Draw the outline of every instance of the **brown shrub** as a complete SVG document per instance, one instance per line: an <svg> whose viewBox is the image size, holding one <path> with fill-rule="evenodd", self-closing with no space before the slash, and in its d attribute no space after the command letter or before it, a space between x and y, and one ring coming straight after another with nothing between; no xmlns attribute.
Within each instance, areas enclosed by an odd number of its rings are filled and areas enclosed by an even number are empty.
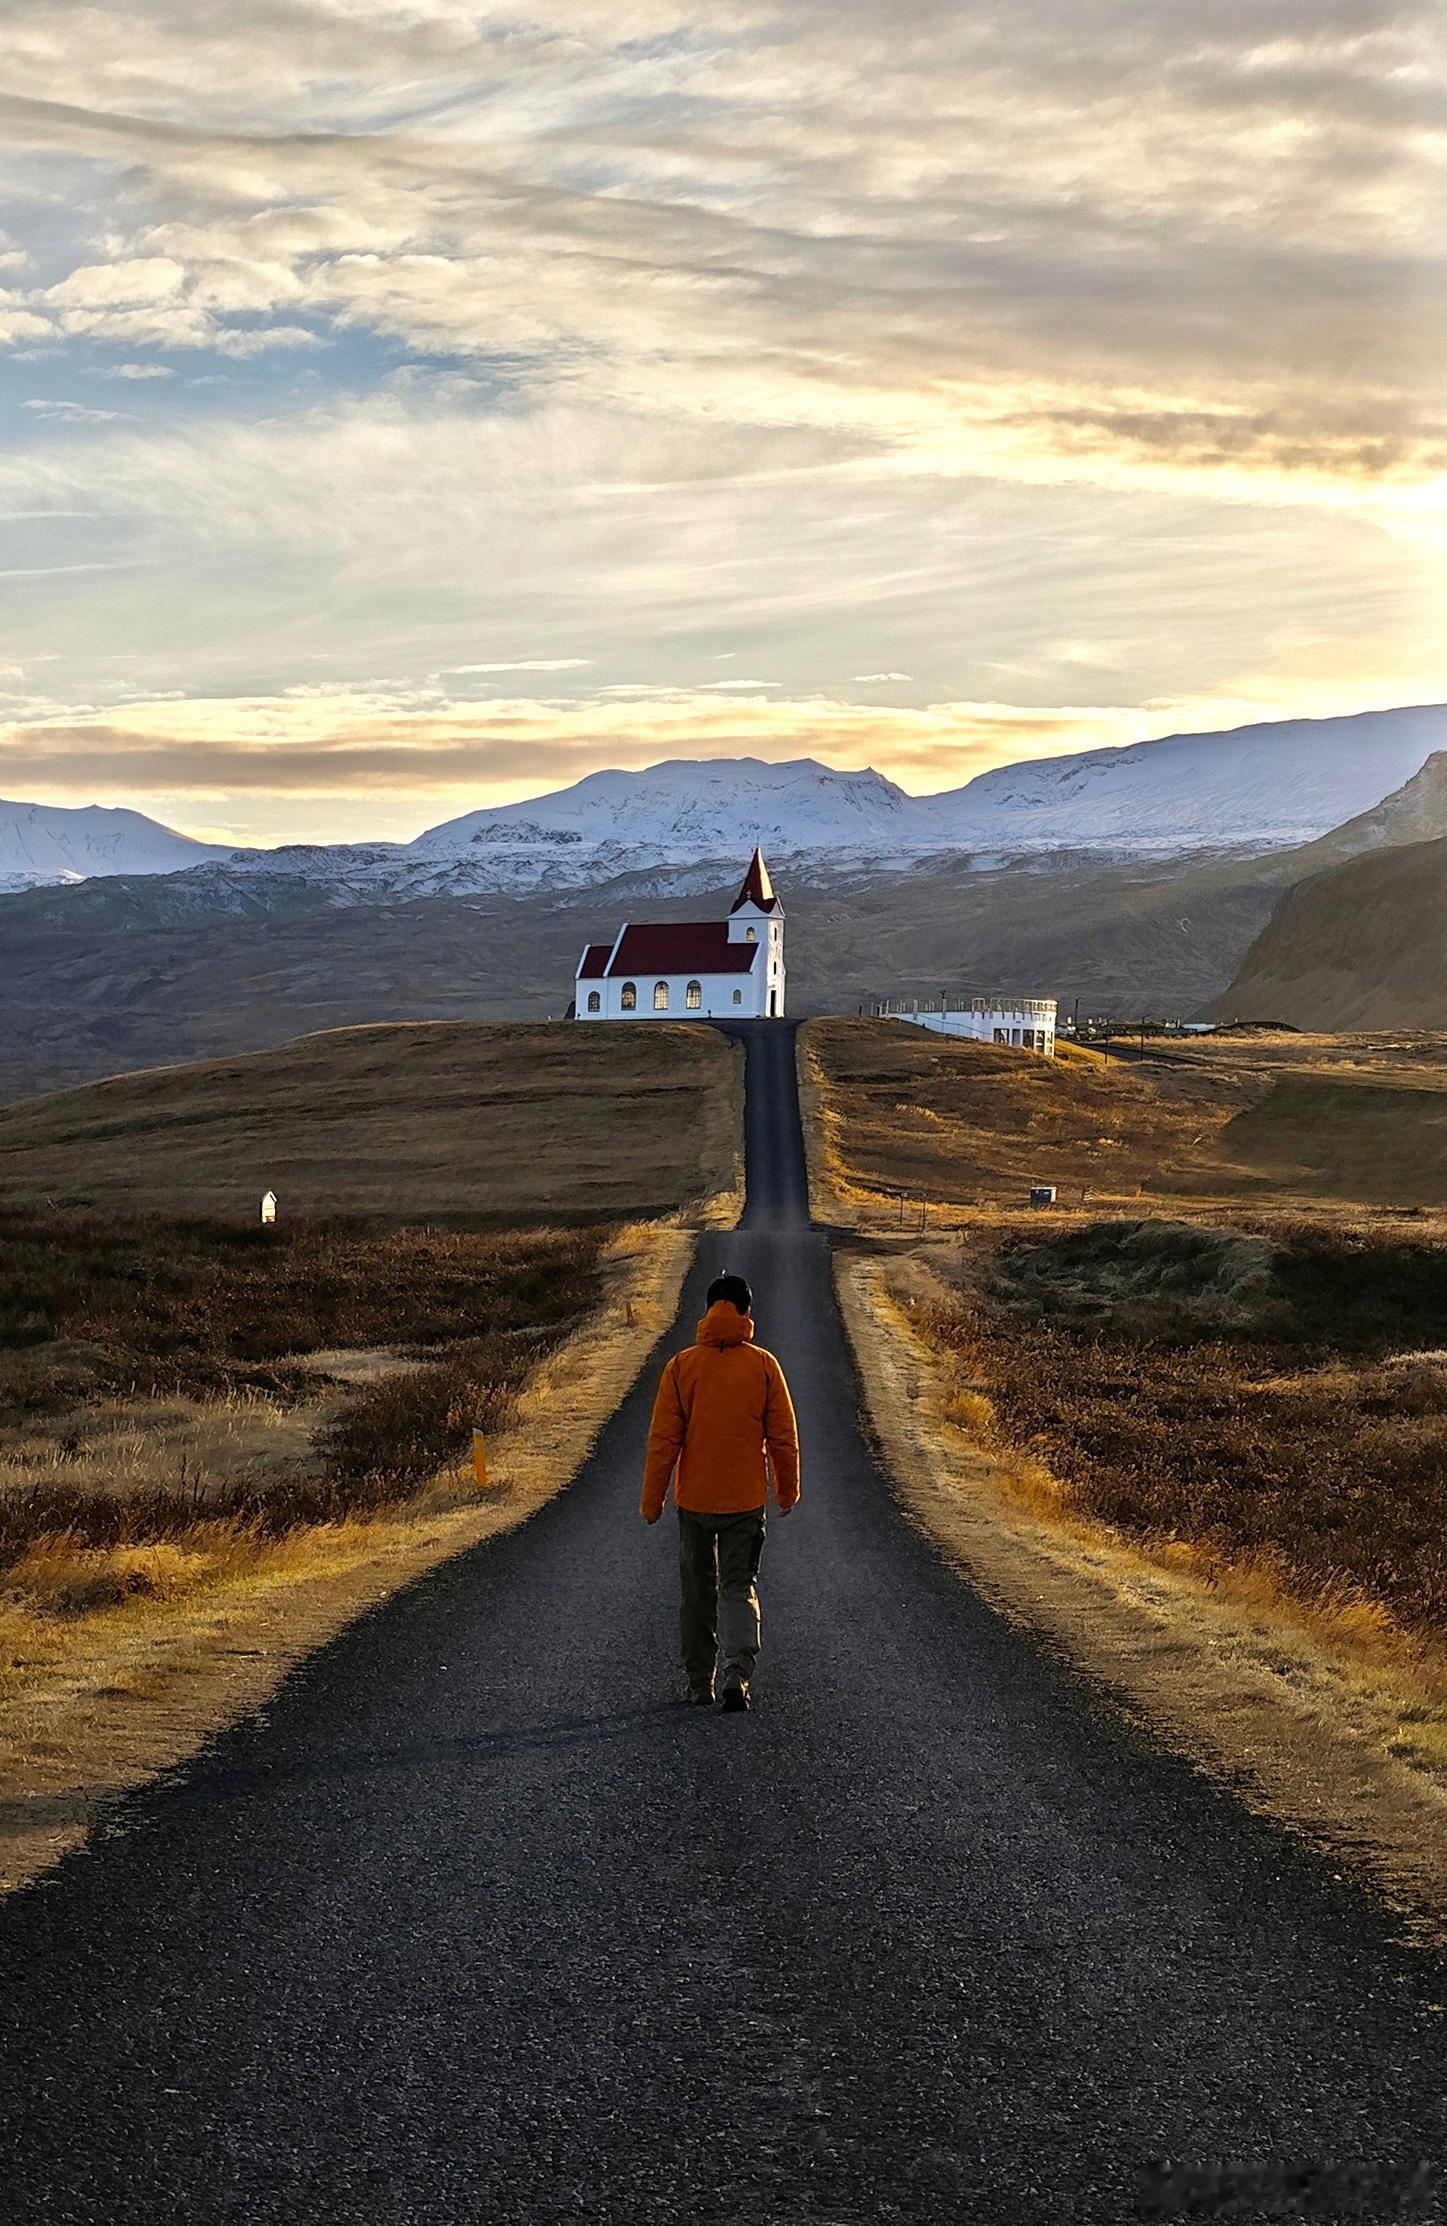
<svg viewBox="0 0 1447 2226"><path fill-rule="evenodd" d="M0 1341L10 1333L9 1416L32 1413L52 1399L62 1410L120 1378L124 1389L209 1391L263 1378L315 1399L316 1380L301 1367L277 1367L280 1356L319 1346L375 1342L409 1347L423 1362L350 1393L322 1434L315 1459L222 1474L187 1460L164 1486L121 1477L105 1491L67 1480L62 1463L36 1482L0 1490L0 1565L12 1564L48 1540L68 1554L111 1556L94 1581L103 1587L131 1582L116 1554L221 1531L261 1539L379 1509L403 1498L465 1447L472 1427L495 1428L534 1363L564 1338L601 1294L604 1227L485 1235L295 1229L280 1239L214 1224L131 1225L66 1221L50 1259L34 1227L11 1219L9 1244L0 1240ZM34 1319L76 1341L12 1349Z"/></svg>
<svg viewBox="0 0 1447 2226"><path fill-rule="evenodd" d="M1404 1626L1447 1633L1447 1366L1433 1353L1388 1354L1392 1342L1438 1340L1447 1311L1447 1256L1440 1247L1301 1232L1248 1278L1261 1327L1256 1335L1220 1335L1222 1291L1240 1292L1232 1232L1196 1231L1200 1247L1170 1241L1160 1249L1153 1310L1147 1247L1131 1248L1129 1225L1114 1224L1002 1254L992 1289L933 1311L928 1326L990 1400L1002 1435L1046 1464L1066 1488L1066 1504L1155 1546L1186 1539L1220 1562L1265 1562L1299 1595L1336 1602L1366 1597ZM1182 1259L1194 1261L1196 1281L1181 1277Z"/></svg>
<svg viewBox="0 0 1447 2226"><path fill-rule="evenodd" d="M343 1488L359 1489L385 1482L404 1492L467 1450L474 1429L492 1430L504 1420L528 1371L558 1339L544 1331L497 1335L460 1345L422 1370L385 1378L354 1396L322 1434L318 1445L330 1476Z"/></svg>
<svg viewBox="0 0 1447 2226"><path fill-rule="evenodd" d="M205 1220L151 1220L15 1211L0 1214L0 1421L86 1393L210 1393L245 1388L305 1397L314 1387L289 1361L316 1348L387 1344L422 1349L507 1328L545 1324L576 1311L609 1229L481 1232L296 1223L267 1230Z"/></svg>

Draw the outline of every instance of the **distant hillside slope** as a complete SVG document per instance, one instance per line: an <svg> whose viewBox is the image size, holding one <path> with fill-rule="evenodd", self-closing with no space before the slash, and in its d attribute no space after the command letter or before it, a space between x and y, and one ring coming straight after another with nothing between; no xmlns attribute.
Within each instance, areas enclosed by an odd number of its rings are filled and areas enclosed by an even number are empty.
<svg viewBox="0 0 1447 2226"><path fill-rule="evenodd" d="M425 1023L343 1029L310 1036L265 1053L156 1069L41 1097L0 1113L0 1201L106 1211L219 1215L255 1222L264 1190L276 1190L283 1215L344 1216L451 1223L640 1218L703 1207L737 1185L741 1136L740 1054L714 1030L669 1026L610 1031L556 1026Z"/></svg>
<svg viewBox="0 0 1447 2226"><path fill-rule="evenodd" d="M1281 1019L1303 1028L1331 1030L1384 1027L1447 1028L1447 837L1361 854L1299 883L1282 896L1264 930L1250 947L1230 987L1206 1009L1215 1018Z"/></svg>
<svg viewBox="0 0 1447 2226"><path fill-rule="evenodd" d="M738 884L732 871L726 886L670 888L666 875L595 891L307 910L300 890L295 911L196 919L179 900L188 880L95 882L83 889L0 899L0 1101L123 1070L262 1049L311 1030L385 1021L543 1019L567 1011L579 949L631 919L720 917ZM822 875L780 882L787 911L790 1011L851 1011L877 997L936 994L943 987L1008 987L1080 1000L1086 1010L1190 1014L1223 988L1283 887L1300 872L1291 855L1266 860L1011 869L977 873L957 858L930 859L907 874Z"/></svg>

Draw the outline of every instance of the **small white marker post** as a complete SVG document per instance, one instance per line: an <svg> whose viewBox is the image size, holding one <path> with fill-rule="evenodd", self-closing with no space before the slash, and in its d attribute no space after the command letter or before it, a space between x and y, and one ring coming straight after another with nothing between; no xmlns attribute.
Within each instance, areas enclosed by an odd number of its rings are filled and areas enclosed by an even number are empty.
<svg viewBox="0 0 1447 2226"><path fill-rule="evenodd" d="M277 1198L273 1191L268 1190L262 1197L260 1204L260 1220L262 1225L271 1225L275 1223L277 1211Z"/></svg>

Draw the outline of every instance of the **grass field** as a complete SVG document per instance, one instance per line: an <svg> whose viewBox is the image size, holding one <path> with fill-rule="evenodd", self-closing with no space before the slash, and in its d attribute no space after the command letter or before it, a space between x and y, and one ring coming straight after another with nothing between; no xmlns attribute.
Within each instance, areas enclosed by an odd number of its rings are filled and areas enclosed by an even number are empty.
<svg viewBox="0 0 1447 2226"><path fill-rule="evenodd" d="M712 1029L664 1024L644 1028L438 1022L351 1028L308 1037L273 1051L148 1071L35 1098L0 1112L0 1195L7 1203L117 1213L257 1220L262 1192L276 1191L283 1220L349 1217L466 1227L727 1214L740 1186L741 1054Z"/></svg>
<svg viewBox="0 0 1447 2226"><path fill-rule="evenodd" d="M900 1192L918 1193L948 1219L952 1210L1023 1208L1032 1184L1055 1184L1062 1210L1253 1211L1447 1209L1447 1036L1314 1038L1275 1034L1202 1040L1158 1060L1112 1059L1067 1046L1053 1063L1007 1049L940 1038L903 1023L844 1019L807 1023L801 1053L820 1103L820 1172L846 1215L884 1226Z"/></svg>
<svg viewBox="0 0 1447 2226"><path fill-rule="evenodd" d="M883 1251L883 1304L902 1304L943 1413L1006 1474L1033 1480L1031 1505L1048 1520L1077 1521L1200 1576L1329 1620L1370 1649L1425 1648L1424 1688L1447 1687L1447 1554L1443 1527L1447 1420L1447 1036L1245 1034L1172 1047L1161 1059L1111 1061L1074 1049L1055 1062L870 1020L810 1022L800 1036L817 1209ZM1433 1697L1412 1739L1426 1769L1447 1776L1447 1710ZM1056 1209L1031 1209L1027 1191L1041 1181L1058 1186Z"/></svg>
<svg viewBox="0 0 1447 2226"><path fill-rule="evenodd" d="M206 1550L347 1518L407 1496L465 1449L472 1427L493 1428L534 1366L600 1302L600 1259L619 1213L701 1219L730 1210L740 1179L740 1054L712 1029L615 1029L439 1023L342 1030L259 1055L144 1073L43 1098L0 1114L0 1553L19 1594L40 1548L51 1594L69 1552L80 1558L75 1594L145 1581L136 1553L163 1545ZM259 1225L258 1198L270 1186L282 1199L276 1225Z"/></svg>

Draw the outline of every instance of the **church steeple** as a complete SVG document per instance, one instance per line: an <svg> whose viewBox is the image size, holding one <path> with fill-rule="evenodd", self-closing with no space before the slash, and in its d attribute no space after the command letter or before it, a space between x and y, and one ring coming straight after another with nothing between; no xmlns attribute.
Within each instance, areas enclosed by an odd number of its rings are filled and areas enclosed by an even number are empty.
<svg viewBox="0 0 1447 2226"><path fill-rule="evenodd" d="M743 883L731 909L731 916L749 904L763 913L782 911L760 848L756 847Z"/></svg>

